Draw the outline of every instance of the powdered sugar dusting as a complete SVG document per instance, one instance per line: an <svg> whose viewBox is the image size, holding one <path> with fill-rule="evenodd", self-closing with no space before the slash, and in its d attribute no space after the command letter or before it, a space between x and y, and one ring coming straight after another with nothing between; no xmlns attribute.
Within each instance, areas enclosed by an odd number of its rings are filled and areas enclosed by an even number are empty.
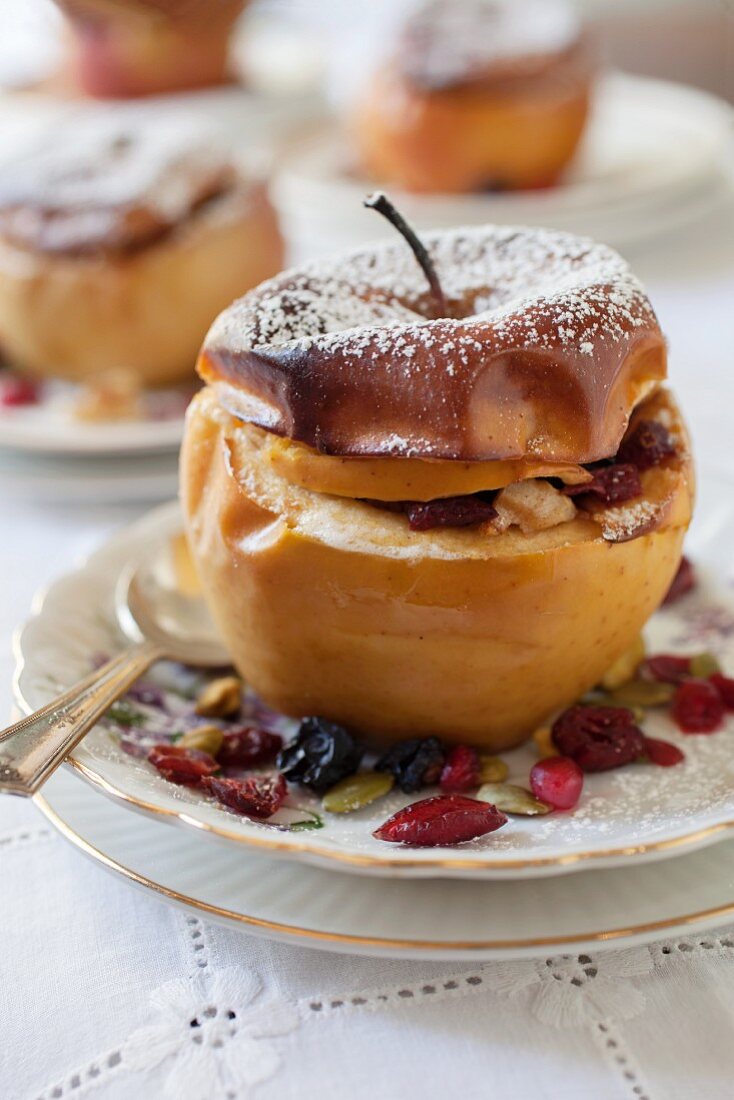
<svg viewBox="0 0 734 1100"><path fill-rule="evenodd" d="M423 238L436 268L453 317L432 320L425 279L407 245L394 242L288 272L264 284L223 313L211 330L209 344L225 344L233 351L315 346L340 352L355 365L369 348L373 357L388 357L409 372L418 347L434 351L450 375L470 350L494 350L499 344L517 349L572 348L590 359L600 344L618 342L631 330L654 322L654 315L643 289L621 257L608 247L567 233L512 227L481 227L425 234ZM492 326L479 332L481 321Z"/></svg>

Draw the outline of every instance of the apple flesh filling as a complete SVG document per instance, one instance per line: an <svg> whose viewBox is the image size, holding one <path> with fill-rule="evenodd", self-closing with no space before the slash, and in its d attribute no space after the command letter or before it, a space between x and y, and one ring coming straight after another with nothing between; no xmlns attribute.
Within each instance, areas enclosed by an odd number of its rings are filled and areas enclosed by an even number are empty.
<svg viewBox="0 0 734 1100"><path fill-rule="evenodd" d="M388 458L344 459L322 455L239 421L223 410L210 386L191 405L182 456L182 491L189 541L207 599L237 667L268 704L291 715L319 714L381 740L432 734L501 751L519 743L555 709L570 704L593 685L632 642L664 596L676 571L691 510L693 479L685 428L670 392L661 389L636 409L617 457L582 468L530 460L475 463ZM467 525L411 523L411 509L446 509L451 499L484 513Z"/></svg>

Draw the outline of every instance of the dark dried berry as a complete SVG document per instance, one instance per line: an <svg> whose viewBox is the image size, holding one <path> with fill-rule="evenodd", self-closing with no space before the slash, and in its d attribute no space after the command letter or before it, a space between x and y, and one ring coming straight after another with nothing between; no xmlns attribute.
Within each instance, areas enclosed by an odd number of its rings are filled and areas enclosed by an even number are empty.
<svg viewBox="0 0 734 1100"><path fill-rule="evenodd" d="M211 776L203 779L200 785L216 798L220 803L237 812L252 817L263 819L272 816L281 806L287 794L287 785L283 775L260 775L250 776L242 780L216 777Z"/></svg>
<svg viewBox="0 0 734 1100"><path fill-rule="evenodd" d="M685 760L685 754L676 746L669 742L662 740L644 736L644 753L650 763L665 767L675 766Z"/></svg>
<svg viewBox="0 0 734 1100"><path fill-rule="evenodd" d="M565 495L580 497L578 503L582 506L596 498L606 505L618 504L641 496L643 491L637 468L630 464L617 464L595 469L593 480L584 484L564 486Z"/></svg>
<svg viewBox="0 0 734 1100"><path fill-rule="evenodd" d="M427 502L406 502L405 509L410 528L414 531L424 531L439 527L459 527L474 526L495 518L497 513L490 500L478 495L468 495L439 499Z"/></svg>
<svg viewBox="0 0 734 1100"><path fill-rule="evenodd" d="M614 769L637 759L644 752L644 738L642 732L634 723L634 714L625 708L577 705L568 709L557 718L552 728L552 741L562 755L571 757L585 772L596 772Z"/></svg>
<svg viewBox="0 0 734 1100"><path fill-rule="evenodd" d="M223 766L247 768L273 761L284 745L281 735L255 727L238 727L226 731L217 758Z"/></svg>
<svg viewBox="0 0 734 1100"><path fill-rule="evenodd" d="M725 707L722 697L714 684L702 679L689 679L679 685L671 706L671 715L684 733L710 733L720 728L724 717Z"/></svg>
<svg viewBox="0 0 734 1100"><path fill-rule="evenodd" d="M642 665L641 672L644 678L666 683L674 684L678 683L690 674L691 658L673 655L662 654L648 658Z"/></svg>
<svg viewBox="0 0 734 1100"><path fill-rule="evenodd" d="M641 420L622 442L616 458L621 462L634 464L639 470L643 471L657 465L665 459L675 455L676 447L673 438L664 426L657 421Z"/></svg>
<svg viewBox="0 0 734 1100"><path fill-rule="evenodd" d="M445 754L440 741L435 736L422 739L412 739L397 743L380 758L375 766L375 770L387 772L393 775L400 789L405 793L414 793L423 788L438 782L444 764Z"/></svg>
<svg viewBox="0 0 734 1100"><path fill-rule="evenodd" d="M364 752L364 747L343 727L318 717L311 717L302 720L296 737L283 748L277 758L277 766L285 776L318 793L323 793L342 779L358 771Z"/></svg>
<svg viewBox="0 0 734 1100"><path fill-rule="evenodd" d="M147 755L148 759L167 780L178 784L193 787L198 786L203 778L210 776L220 767L217 761L208 753L164 743L152 746Z"/></svg>
<svg viewBox="0 0 734 1100"><path fill-rule="evenodd" d="M477 750L469 746L457 745L449 751L440 775L440 788L445 793L461 793L479 787L481 780L481 767L480 760Z"/></svg>
<svg viewBox="0 0 734 1100"><path fill-rule="evenodd" d="M663 601L663 605L670 605L695 588L697 583L695 572L692 563L686 557L682 557L678 570Z"/></svg>
<svg viewBox="0 0 734 1100"><path fill-rule="evenodd" d="M372 834L378 839L395 843L404 843L416 846L452 845L476 838L498 829L507 822L507 817L491 804L459 795L440 795L413 803L397 812Z"/></svg>
<svg viewBox="0 0 734 1100"><path fill-rule="evenodd" d="M730 711L734 710L734 679L719 673L715 673L708 678L718 692L723 702L726 709Z"/></svg>

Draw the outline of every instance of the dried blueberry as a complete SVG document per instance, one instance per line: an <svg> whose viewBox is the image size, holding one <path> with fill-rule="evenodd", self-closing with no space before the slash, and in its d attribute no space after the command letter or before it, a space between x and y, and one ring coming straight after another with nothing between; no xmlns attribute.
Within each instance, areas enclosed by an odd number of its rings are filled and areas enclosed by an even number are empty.
<svg viewBox="0 0 734 1100"><path fill-rule="evenodd" d="M340 780L356 772L364 754L364 747L354 739L344 727L318 717L302 719L297 735L277 756L277 767L287 779L294 781L318 793L323 793Z"/></svg>
<svg viewBox="0 0 734 1100"><path fill-rule="evenodd" d="M375 766L376 771L385 771L392 774L401 790L406 793L413 793L425 787L438 782L445 760L444 750L438 738L429 737L422 739L411 739L397 744L390 749L380 758Z"/></svg>

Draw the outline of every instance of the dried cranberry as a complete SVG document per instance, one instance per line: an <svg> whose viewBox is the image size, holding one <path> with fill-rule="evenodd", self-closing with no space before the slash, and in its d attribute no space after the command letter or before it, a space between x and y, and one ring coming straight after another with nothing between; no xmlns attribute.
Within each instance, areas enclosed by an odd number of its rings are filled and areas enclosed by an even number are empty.
<svg viewBox="0 0 734 1100"><path fill-rule="evenodd" d="M219 768L217 761L209 754L198 750L185 748L165 743L152 746L147 755L148 759L167 780L186 786L197 787L203 778L210 776Z"/></svg>
<svg viewBox="0 0 734 1100"><path fill-rule="evenodd" d="M726 709L730 711L734 710L734 679L719 673L716 673L708 678L718 692Z"/></svg>
<svg viewBox="0 0 734 1100"><path fill-rule="evenodd" d="M37 382L23 376L4 371L0 376L0 406L10 408L37 404L40 399L40 388Z"/></svg>
<svg viewBox="0 0 734 1100"><path fill-rule="evenodd" d="M648 658L644 663L641 670L644 678L672 684L678 683L690 674L691 657L662 654Z"/></svg>
<svg viewBox="0 0 734 1100"><path fill-rule="evenodd" d="M644 739L641 730L635 725L633 713L625 708L577 705L568 709L557 718L552 728L552 741L562 755L571 757L585 772L596 772L610 770L631 762L642 754L644 747Z"/></svg>
<svg viewBox="0 0 734 1100"><path fill-rule="evenodd" d="M220 803L237 812L248 816L262 819L272 816L281 806L287 794L287 785L283 775L252 775L244 779L232 779L210 776L203 779L201 786L215 797Z"/></svg>
<svg viewBox="0 0 734 1100"><path fill-rule="evenodd" d="M450 750L440 775L440 788L445 793L461 793L479 786L481 773L479 756L476 750L469 746L459 745Z"/></svg>
<svg viewBox="0 0 734 1100"><path fill-rule="evenodd" d="M540 760L532 768L530 774L530 787L535 797L557 809L572 809L577 803L581 794L584 780L583 771L573 759L563 756L556 756Z"/></svg>
<svg viewBox="0 0 734 1100"><path fill-rule="evenodd" d="M623 441L617 455L620 462L634 464L639 470L643 471L657 465L664 459L675 455L676 449L673 438L664 426L657 421L641 420Z"/></svg>
<svg viewBox="0 0 734 1100"><path fill-rule="evenodd" d="M675 602L690 591L695 588L697 582L694 569L689 559L682 556L677 572L663 601L663 605L669 605Z"/></svg>
<svg viewBox="0 0 734 1100"><path fill-rule="evenodd" d="M685 754L675 745L666 741L644 736L644 753L650 763L665 767L675 766L685 760Z"/></svg>
<svg viewBox="0 0 734 1100"><path fill-rule="evenodd" d="M423 788L438 782L444 765L445 755L440 741L435 736L422 739L411 739L398 743L385 753L376 763L375 770L388 772L393 775L398 785L404 793L414 793Z"/></svg>
<svg viewBox="0 0 734 1100"><path fill-rule="evenodd" d="M222 746L216 757L223 766L247 768L273 761L284 745L281 735L255 727L239 727L225 731Z"/></svg>
<svg viewBox="0 0 734 1100"><path fill-rule="evenodd" d="M323 793L342 779L355 773L358 769L364 754L364 747L356 741L346 729L341 726L318 717L311 717L302 720L296 737L281 750L277 758L277 766L285 776L318 793Z"/></svg>
<svg viewBox="0 0 734 1100"><path fill-rule="evenodd" d="M405 509L410 529L414 531L424 531L439 527L460 527L473 526L495 518L497 513L490 500L478 495L470 495L444 498L426 502L406 502Z"/></svg>
<svg viewBox="0 0 734 1100"><path fill-rule="evenodd" d="M637 468L630 464L617 464L595 469L593 481L582 484L565 486L563 491L566 495L579 497L579 503L583 506L586 502L584 498L598 497L605 504L618 504L639 497L643 491Z"/></svg>
<svg viewBox="0 0 734 1100"><path fill-rule="evenodd" d="M507 822L507 817L490 804L459 795L440 795L416 802L398 811L373 833L376 838L384 841L422 846L450 845L473 839L498 829Z"/></svg>
<svg viewBox="0 0 734 1100"><path fill-rule="evenodd" d="M674 697L671 708L671 714L681 730L686 733L710 733L720 728L724 717L725 707L722 697L714 684L702 679L690 679L680 684Z"/></svg>

